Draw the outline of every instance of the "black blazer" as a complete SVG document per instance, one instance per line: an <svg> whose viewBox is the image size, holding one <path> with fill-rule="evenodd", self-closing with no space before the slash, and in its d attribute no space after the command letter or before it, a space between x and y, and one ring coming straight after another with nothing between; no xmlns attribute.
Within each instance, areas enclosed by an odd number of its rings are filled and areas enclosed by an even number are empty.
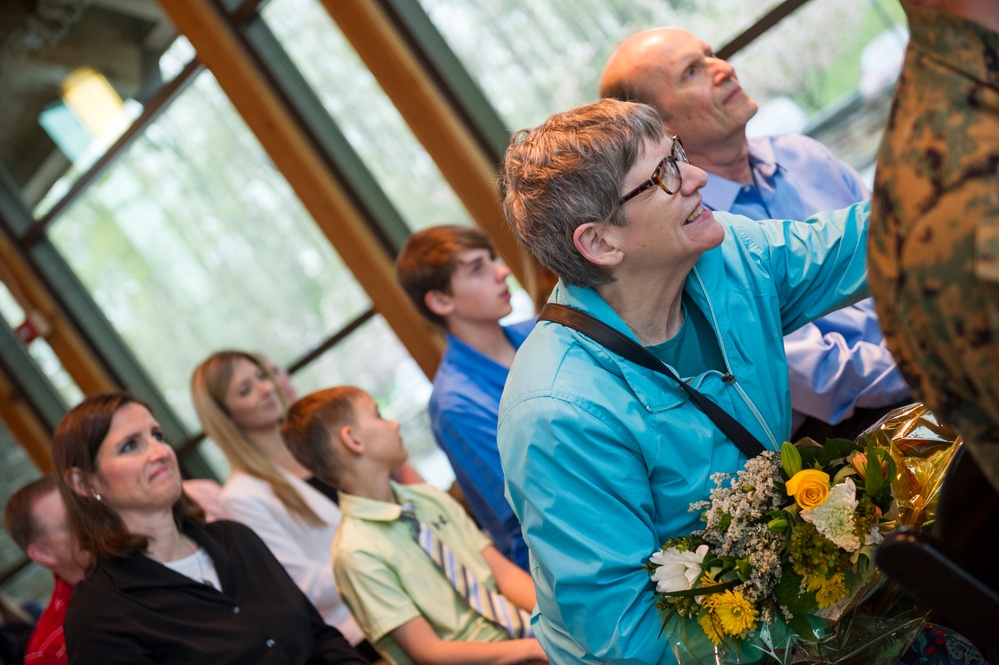
<svg viewBox="0 0 999 665"><path fill-rule="evenodd" d="M243 663L368 665L335 628L325 624L318 613L260 539L249 528L235 522L219 521L206 525L187 523L183 531L205 549L214 562L222 588L221 592L178 573L141 554L127 558L107 557L99 559L94 571L75 587L64 624L70 664L99 665L149 663L176 664L209 663L218 665Z"/></svg>

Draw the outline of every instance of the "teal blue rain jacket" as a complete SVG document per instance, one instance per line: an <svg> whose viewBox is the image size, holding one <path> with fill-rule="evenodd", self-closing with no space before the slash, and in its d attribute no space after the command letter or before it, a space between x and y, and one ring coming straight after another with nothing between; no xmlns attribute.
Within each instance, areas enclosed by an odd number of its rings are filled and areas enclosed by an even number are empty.
<svg viewBox="0 0 999 665"><path fill-rule="evenodd" d="M689 503L708 498L714 473L738 471L746 461L733 443L667 378L616 356L580 333L552 322L540 322L517 353L499 408L498 441L510 501L522 525L529 546L538 602L535 630L552 663L673 663L653 599L654 587L642 565L665 540L701 528L697 513L688 512ZM714 213L727 231L723 244L701 256L686 281L685 290L713 325L731 381L723 381L723 372L711 371L684 379L736 417L768 448L776 451L789 434L791 414L788 375L782 337L828 311L866 296L866 244L869 203L862 203L843 211L819 214L803 222L752 221L744 217ZM550 300L586 311L637 340L634 335L595 290L559 284Z"/></svg>

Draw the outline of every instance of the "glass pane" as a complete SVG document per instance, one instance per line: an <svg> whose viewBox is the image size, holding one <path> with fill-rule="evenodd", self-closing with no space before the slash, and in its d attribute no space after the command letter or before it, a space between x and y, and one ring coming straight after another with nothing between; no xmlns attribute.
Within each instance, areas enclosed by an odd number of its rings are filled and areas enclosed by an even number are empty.
<svg viewBox="0 0 999 665"><path fill-rule="evenodd" d="M623 39L640 30L657 26L682 26L716 47L723 46L780 1L748 2L741 0L579 0L563 3L534 2L530 0L498 0L472 3L465 0L419 0L455 53L479 83L508 126L514 129L537 126L551 114L597 98L599 78L610 54Z"/></svg>
<svg viewBox="0 0 999 665"><path fill-rule="evenodd" d="M732 58L742 84L760 105L760 110L747 129L750 134L801 133L810 135L828 146L836 155L856 168L871 182L875 158L907 41L904 14L896 0L845 0L841 3L812 0ZM822 26L822 42L815 43L815 26Z"/></svg>
<svg viewBox="0 0 999 665"><path fill-rule="evenodd" d="M314 0L272 0L261 13L264 20L333 118L411 229L417 230L433 224L469 222L469 216L430 157L412 134L405 122L323 7Z"/></svg>
<svg viewBox="0 0 999 665"><path fill-rule="evenodd" d="M211 76L205 71L179 96L92 187L51 226L50 237L93 296L99 306L194 433L199 428L189 396L189 379L194 367L212 352L223 348L260 349L281 359L299 357L371 305L368 299Z"/></svg>
<svg viewBox="0 0 999 665"><path fill-rule="evenodd" d="M47 606L54 588L54 582L52 574L49 570L31 561L27 566L16 573L0 588L0 592L11 598L15 599L21 603L32 605L40 611Z"/></svg>
<svg viewBox="0 0 999 665"><path fill-rule="evenodd" d="M28 351L65 401L68 407L72 407L83 399L82 392L62 365L59 359L44 338L45 321L41 319L34 319L30 321L25 317L25 313L4 283L0 281L0 315L22 340L28 340Z"/></svg>
<svg viewBox="0 0 999 665"><path fill-rule="evenodd" d="M348 384L360 387L372 395L384 416L400 422L403 441L410 454L410 462L423 476L426 481L442 489L448 488L454 480L454 474L445 455L437 446L430 429L427 406L432 387L425 375L408 354L382 317L376 315L335 347L295 374L293 380L300 395L331 386Z"/></svg>
<svg viewBox="0 0 999 665"><path fill-rule="evenodd" d="M3 3L0 7L0 92L0 176L21 198L24 205L40 217L135 119L146 100L160 88L169 75L157 61L175 39L175 31L159 10L157 3L146 0L132 2L94 3L75 0Z"/></svg>
<svg viewBox="0 0 999 665"><path fill-rule="evenodd" d="M224 480L231 474L231 466L221 449L210 439L203 439L196 447L197 454L207 463L217 477Z"/></svg>

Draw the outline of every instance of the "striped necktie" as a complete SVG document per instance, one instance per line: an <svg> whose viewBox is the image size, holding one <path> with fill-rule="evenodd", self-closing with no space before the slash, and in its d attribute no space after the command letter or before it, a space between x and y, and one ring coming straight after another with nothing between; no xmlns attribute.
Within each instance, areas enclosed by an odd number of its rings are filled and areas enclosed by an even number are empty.
<svg viewBox="0 0 999 665"><path fill-rule="evenodd" d="M464 566L451 549L436 536L430 527L417 520L412 503L407 501L402 506L402 518L410 523L417 541L444 573L450 582L474 610L484 617L504 628L513 638L534 637L530 622L531 614L517 607L498 592L494 592L481 582Z"/></svg>

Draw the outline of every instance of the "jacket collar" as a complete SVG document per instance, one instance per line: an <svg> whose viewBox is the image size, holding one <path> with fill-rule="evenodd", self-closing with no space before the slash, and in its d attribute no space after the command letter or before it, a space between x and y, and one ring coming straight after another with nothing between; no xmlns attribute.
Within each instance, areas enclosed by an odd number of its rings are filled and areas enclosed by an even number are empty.
<svg viewBox="0 0 999 665"><path fill-rule="evenodd" d="M615 354L583 334L569 329L569 334L580 340L582 347L594 358L597 363L626 381L642 406L651 412L665 411L687 402L689 398L673 380L664 375L642 367ZM559 280L549 301L578 309L598 319L639 344L638 338L613 308L594 289L569 285ZM729 363L725 347L717 332L717 317L722 315L715 310L703 286L699 276L703 264L723 261L721 247L705 252L687 278L684 291L704 312L712 326L724 360ZM690 384L699 390L704 374ZM552 322L546 325L560 325ZM732 232L726 228L726 233Z"/></svg>
<svg viewBox="0 0 999 665"><path fill-rule="evenodd" d="M115 588L122 591L136 589L170 587L190 587L215 594L215 590L166 567L143 554L138 553L128 557L103 556L99 557L95 574L102 573L107 577ZM213 561L223 590L232 589L234 584L227 547L211 536L206 526L188 520L183 526L182 531L204 549Z"/></svg>

